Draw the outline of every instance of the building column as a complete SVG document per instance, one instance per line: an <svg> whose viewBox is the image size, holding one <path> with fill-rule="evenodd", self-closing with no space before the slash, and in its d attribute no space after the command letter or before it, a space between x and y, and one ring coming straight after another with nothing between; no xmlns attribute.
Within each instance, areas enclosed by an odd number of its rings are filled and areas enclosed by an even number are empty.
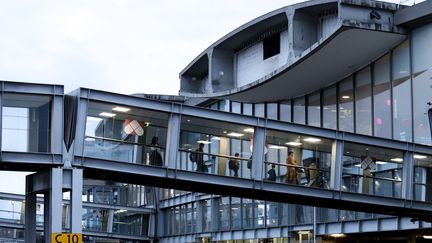
<svg viewBox="0 0 432 243"><path fill-rule="evenodd" d="M344 148L343 145L343 141L339 140L335 140L332 144L331 164L330 179L330 189L337 190L335 191L340 191L342 187L342 180L343 160L342 162L343 156L343 152Z"/></svg>
<svg viewBox="0 0 432 243"><path fill-rule="evenodd" d="M263 179L264 171L264 156L265 138L266 140L265 133L265 128L259 127L255 127L254 137L253 144L253 156L251 170L251 178L254 179L259 180Z"/></svg>
<svg viewBox="0 0 432 243"><path fill-rule="evenodd" d="M114 232L113 231L113 225L114 215L114 211L113 209L109 209L108 212L107 228L107 232L110 233Z"/></svg>
<svg viewBox="0 0 432 243"><path fill-rule="evenodd" d="M204 231L203 227L204 221L203 223L204 217L204 210L203 203L204 205L205 201L197 201L196 203L197 207L196 218L196 225L195 232L202 232Z"/></svg>
<svg viewBox="0 0 432 243"><path fill-rule="evenodd" d="M72 168L72 183L71 194L70 223L70 229L72 233L82 233L82 214L83 216L82 207L82 200L83 178L83 170L74 168L73 170Z"/></svg>
<svg viewBox="0 0 432 243"><path fill-rule="evenodd" d="M176 163L178 151L178 147L180 135L181 118L179 114L172 113L169 118L168 124L167 135L166 147L165 154L165 165L169 168L175 169L176 167Z"/></svg>
<svg viewBox="0 0 432 243"><path fill-rule="evenodd" d="M404 159L402 181L402 191L401 195L403 199L412 200L413 198L413 191L414 171L414 165L413 152L407 150L404 154Z"/></svg>
<svg viewBox="0 0 432 243"><path fill-rule="evenodd" d="M44 196L44 234L45 242L51 242L51 233L62 233L62 207L63 185L63 170L60 168L54 168L50 170L50 187Z"/></svg>
<svg viewBox="0 0 432 243"><path fill-rule="evenodd" d="M30 243L36 243L36 211L37 195L31 190L32 188L32 179L30 176L26 176L26 185L25 206L25 242Z"/></svg>

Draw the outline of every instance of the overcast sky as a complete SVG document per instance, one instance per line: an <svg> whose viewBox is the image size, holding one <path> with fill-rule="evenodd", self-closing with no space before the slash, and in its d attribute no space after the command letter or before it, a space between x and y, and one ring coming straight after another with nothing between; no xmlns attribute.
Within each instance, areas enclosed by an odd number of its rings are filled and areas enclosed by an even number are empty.
<svg viewBox="0 0 432 243"><path fill-rule="evenodd" d="M1 5L0 12L0 80L60 84L65 85L66 93L81 86L126 94L140 93L178 94L179 86L178 73L201 52L211 44L224 35L243 24L261 15L281 7L303 1L295 0L204 0L159 1L139 0L26 0L0 0ZM15 174L1 175L0 191L24 193L24 180Z"/></svg>

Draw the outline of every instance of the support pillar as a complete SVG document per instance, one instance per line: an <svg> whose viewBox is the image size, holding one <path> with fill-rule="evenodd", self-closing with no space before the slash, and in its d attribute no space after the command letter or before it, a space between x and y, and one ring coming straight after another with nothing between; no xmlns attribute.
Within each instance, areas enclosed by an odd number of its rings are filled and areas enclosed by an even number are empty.
<svg viewBox="0 0 432 243"><path fill-rule="evenodd" d="M50 187L44 196L44 234L45 242L50 242L52 233L62 233L62 207L63 185L63 170L60 168L54 168L50 170Z"/></svg>
<svg viewBox="0 0 432 243"><path fill-rule="evenodd" d="M401 195L403 199L412 200L413 198L413 191L414 171L414 165L413 152L407 150L404 154L404 159L402 181L402 191Z"/></svg>
<svg viewBox="0 0 432 243"><path fill-rule="evenodd" d="M180 135L180 131L181 119L180 115L172 113L169 118L168 124L167 135L166 147L165 154L165 166L166 166L170 168L176 168L176 164L178 151L178 147ZM180 167L180 165L177 166Z"/></svg>
<svg viewBox="0 0 432 243"><path fill-rule="evenodd" d="M342 174L343 166L342 162L343 154L343 141L339 140L335 140L332 144L331 164L330 179L330 189L337 190L335 191L340 191L342 187Z"/></svg>
<svg viewBox="0 0 432 243"><path fill-rule="evenodd" d="M263 176L264 174L264 158L265 136L265 128L259 127L255 127L254 137L253 144L253 155L251 171L251 175L252 179L260 180L264 178Z"/></svg>
<svg viewBox="0 0 432 243"><path fill-rule="evenodd" d="M70 213L71 211L70 220L70 228L72 233L82 233L82 200L83 178L83 170L74 168L73 170L72 168L72 179L71 200L71 208Z"/></svg>
<svg viewBox="0 0 432 243"><path fill-rule="evenodd" d="M36 243L36 209L37 197L36 193L35 193L30 190L32 187L32 182L31 177L27 176L26 179L26 185L25 206L25 242L30 243Z"/></svg>

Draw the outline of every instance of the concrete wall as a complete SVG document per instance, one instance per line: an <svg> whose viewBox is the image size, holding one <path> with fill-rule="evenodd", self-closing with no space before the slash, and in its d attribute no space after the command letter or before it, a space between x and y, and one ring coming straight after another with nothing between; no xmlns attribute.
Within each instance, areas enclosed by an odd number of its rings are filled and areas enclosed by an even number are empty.
<svg viewBox="0 0 432 243"><path fill-rule="evenodd" d="M237 88L243 86L257 80L287 64L288 56L288 31L286 30L280 33L280 53L276 55L265 60L263 60L263 42L261 41L251 46L246 49L242 50L235 54L235 63Z"/></svg>
<svg viewBox="0 0 432 243"><path fill-rule="evenodd" d="M317 29L318 31L318 19L316 15L303 10L299 10L295 12L293 22L293 51L295 56L299 56L303 51L311 47L317 41L318 37Z"/></svg>
<svg viewBox="0 0 432 243"><path fill-rule="evenodd" d="M212 56L211 64L212 84L211 82L213 92L221 91L234 88L235 85L234 80L234 74L233 70L234 66L233 61L233 51L225 49L214 49Z"/></svg>

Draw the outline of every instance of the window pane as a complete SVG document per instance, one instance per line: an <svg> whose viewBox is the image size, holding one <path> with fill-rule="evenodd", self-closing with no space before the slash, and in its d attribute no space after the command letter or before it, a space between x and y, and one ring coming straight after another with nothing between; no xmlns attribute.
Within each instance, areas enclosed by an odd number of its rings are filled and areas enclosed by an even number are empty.
<svg viewBox="0 0 432 243"><path fill-rule="evenodd" d="M252 110L253 112L252 106L253 108L252 104L247 103L243 103L243 114L246 115L253 115L253 113Z"/></svg>
<svg viewBox="0 0 432 243"><path fill-rule="evenodd" d="M294 99L294 115L293 113L294 118L294 122L300 124L305 124L305 97L302 97Z"/></svg>
<svg viewBox="0 0 432 243"><path fill-rule="evenodd" d="M276 103L269 103L265 104L267 105L267 111L266 109L267 114L266 118L277 120L278 118L278 110L277 108L278 104Z"/></svg>
<svg viewBox="0 0 432 243"><path fill-rule="evenodd" d="M368 67L357 73L356 80L356 90L355 88L356 96L356 133L368 135L372 135L372 126L371 122L372 118L371 95L371 80L370 67Z"/></svg>
<svg viewBox="0 0 432 243"><path fill-rule="evenodd" d="M337 127L336 116L337 112L336 107L336 87L334 86L324 90L323 95L323 127L325 128L336 129Z"/></svg>
<svg viewBox="0 0 432 243"><path fill-rule="evenodd" d="M254 114L256 117L260 117L264 118L264 104L254 104L255 109L254 110Z"/></svg>
<svg viewBox="0 0 432 243"><path fill-rule="evenodd" d="M219 101L219 110L221 111L225 111L229 112L230 110L230 101L228 100L221 100L223 101Z"/></svg>
<svg viewBox="0 0 432 243"><path fill-rule="evenodd" d="M373 88L374 96L374 128L375 136L386 138L391 138L391 108L390 85L390 61L389 63L390 56L387 54L379 60L374 64L374 90Z"/></svg>
<svg viewBox="0 0 432 243"><path fill-rule="evenodd" d="M291 101L284 101L279 104L280 108L280 120L282 121L291 122Z"/></svg>
<svg viewBox="0 0 432 243"><path fill-rule="evenodd" d="M393 120L394 128L393 134L395 139L403 141L412 141L412 131L411 104L411 82L410 77L409 54L409 42L405 41L393 51L392 67L393 67L392 73L393 75Z"/></svg>
<svg viewBox="0 0 432 243"><path fill-rule="evenodd" d="M240 114L241 112L241 103L237 102L231 102L231 112L234 113Z"/></svg>
<svg viewBox="0 0 432 243"><path fill-rule="evenodd" d="M308 96L308 125L320 127L320 105L321 104L320 97L320 92L315 92L315 93Z"/></svg>
<svg viewBox="0 0 432 243"><path fill-rule="evenodd" d="M353 84L352 77L350 77L339 83L339 130L351 132L353 132Z"/></svg>

